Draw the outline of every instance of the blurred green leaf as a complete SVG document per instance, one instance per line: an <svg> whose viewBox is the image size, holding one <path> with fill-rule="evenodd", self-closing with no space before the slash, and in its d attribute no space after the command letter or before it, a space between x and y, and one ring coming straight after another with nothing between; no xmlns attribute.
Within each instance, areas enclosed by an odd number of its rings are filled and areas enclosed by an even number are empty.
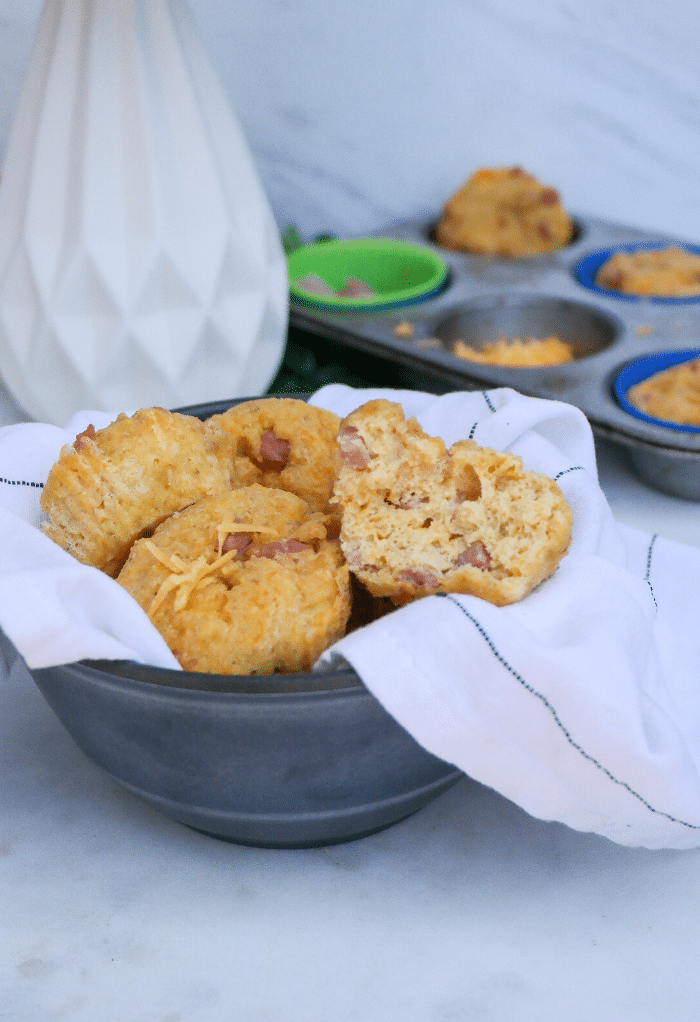
<svg viewBox="0 0 700 1022"><path fill-rule="evenodd" d="M281 241L285 254L289 254L299 248L304 246L304 241L300 233L295 225L289 225L281 234Z"/></svg>

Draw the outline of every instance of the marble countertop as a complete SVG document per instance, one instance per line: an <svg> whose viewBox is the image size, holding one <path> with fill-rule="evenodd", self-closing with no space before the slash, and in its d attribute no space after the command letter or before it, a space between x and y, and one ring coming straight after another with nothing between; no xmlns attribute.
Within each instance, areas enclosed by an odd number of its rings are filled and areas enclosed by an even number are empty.
<svg viewBox="0 0 700 1022"><path fill-rule="evenodd" d="M0 684L0 945L0 1018L12 1022L123 1022L308 1022L311 1018L344 1022L513 1022L693 1019L698 993L695 941L700 935L700 852L633 850L533 818L489 789L465 779L409 819L378 834L347 844L307 850L269 850L244 847L209 838L168 820L124 790L83 756L58 722L21 664L16 661ZM601 481L619 520L700 546L698 506L651 491L631 475L617 448L601 443L599 455Z"/></svg>

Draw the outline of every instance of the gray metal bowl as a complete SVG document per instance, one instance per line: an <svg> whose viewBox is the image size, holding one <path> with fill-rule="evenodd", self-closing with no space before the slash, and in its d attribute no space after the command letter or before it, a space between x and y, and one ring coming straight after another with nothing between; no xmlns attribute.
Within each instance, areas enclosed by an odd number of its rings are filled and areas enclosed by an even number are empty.
<svg viewBox="0 0 700 1022"><path fill-rule="evenodd" d="M291 848L329 844L354 839L387 827L411 815L458 780L462 772L425 751L377 702L350 667L322 673L247 677L197 674L144 666L129 662L93 661L32 670L32 676L43 695L80 749L119 783L173 819L210 835L248 845Z"/></svg>
<svg viewBox="0 0 700 1022"><path fill-rule="evenodd" d="M261 676L236 676L183 672L119 661L87 661L31 671L34 681L79 748L122 785L175 820L216 837L254 846L293 848L330 844L362 837L406 818L455 783L463 773L424 750L381 706L349 665L319 673ZM205 419L247 399L241 398L176 409ZM307 394L283 395L305 399Z"/></svg>

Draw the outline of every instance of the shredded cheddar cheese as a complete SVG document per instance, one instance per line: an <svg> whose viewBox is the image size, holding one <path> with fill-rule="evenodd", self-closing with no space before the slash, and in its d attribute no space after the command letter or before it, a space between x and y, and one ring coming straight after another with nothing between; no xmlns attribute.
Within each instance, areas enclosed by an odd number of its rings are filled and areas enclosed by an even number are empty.
<svg viewBox="0 0 700 1022"><path fill-rule="evenodd" d="M149 540L144 540L144 545L171 573L164 579L154 597L148 610L148 614L151 618L172 590L179 589L174 601L174 611L184 610L193 591L207 586L216 580L211 575L235 557L238 551L232 550L220 556L210 564L203 555L188 565L175 555L167 555Z"/></svg>
<svg viewBox="0 0 700 1022"><path fill-rule="evenodd" d="M143 539L143 544L152 554L158 560L173 572L184 571L185 563L176 555L167 555L149 539Z"/></svg>
<svg viewBox="0 0 700 1022"><path fill-rule="evenodd" d="M457 357L478 363L518 367L561 364L573 359L573 351L570 345L554 335L544 338L499 338L493 342L485 343L480 351L459 340L455 341L453 351Z"/></svg>

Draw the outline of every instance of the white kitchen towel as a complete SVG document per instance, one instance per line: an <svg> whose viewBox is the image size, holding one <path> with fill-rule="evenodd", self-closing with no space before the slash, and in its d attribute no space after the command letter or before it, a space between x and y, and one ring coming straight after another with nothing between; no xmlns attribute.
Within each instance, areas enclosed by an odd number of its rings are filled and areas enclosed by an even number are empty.
<svg viewBox="0 0 700 1022"><path fill-rule="evenodd" d="M79 563L40 532L40 493L49 471L64 444L70 444L90 422L99 430L115 417L97 411L76 413L64 430L48 424L24 423L0 428L0 626L30 667L44 667L86 658L129 659L180 669L177 661L140 607L119 585L102 572Z"/></svg>
<svg viewBox="0 0 700 1022"><path fill-rule="evenodd" d="M519 604L499 609L471 596L435 596L417 601L340 640L323 659L339 654L352 664L381 703L424 747L506 796L534 816L600 834L625 845L685 848L700 845L700 604L696 580L700 575L700 550L616 524L598 485L591 429L582 413L568 404L527 398L507 389L436 396L410 391L360 391L335 385L319 391L311 400L342 415L375 396L397 401L428 431L450 443L464 438L521 455L525 468L545 472L558 482L573 510L572 545L553 576ZM99 428L105 417L83 412L64 430L33 424L0 429L0 624L31 668L83 658L129 658L175 668L176 662L141 610L113 580L77 563L37 531L40 487L59 448L91 421Z"/></svg>

